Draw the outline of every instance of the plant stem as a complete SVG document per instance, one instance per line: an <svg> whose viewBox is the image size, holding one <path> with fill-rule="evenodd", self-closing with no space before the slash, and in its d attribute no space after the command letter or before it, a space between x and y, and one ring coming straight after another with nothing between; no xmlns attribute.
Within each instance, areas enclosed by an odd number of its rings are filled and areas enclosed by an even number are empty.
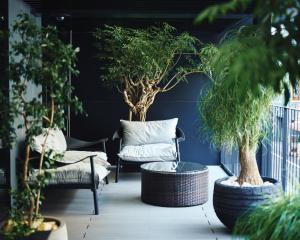
<svg viewBox="0 0 300 240"><path fill-rule="evenodd" d="M44 160L46 143L49 135L50 129L51 129L53 125L54 115L55 107L54 100L55 99L51 98L51 114L49 126L47 130L46 134L42 147L42 149L39 161L39 168L38 175L41 175L42 171L43 161ZM38 189L36 203L35 214L38 215L39 211L39 204L41 192L41 185L39 180L38 185Z"/></svg>
<svg viewBox="0 0 300 240"><path fill-rule="evenodd" d="M24 169L23 176L23 184L28 191L29 192L30 200L30 206L28 219L29 223L30 228L31 227L33 222L33 215L35 202L34 199L31 189L28 183L28 168L30 152L30 146L28 143L26 146L26 152L24 164L23 171Z"/></svg>

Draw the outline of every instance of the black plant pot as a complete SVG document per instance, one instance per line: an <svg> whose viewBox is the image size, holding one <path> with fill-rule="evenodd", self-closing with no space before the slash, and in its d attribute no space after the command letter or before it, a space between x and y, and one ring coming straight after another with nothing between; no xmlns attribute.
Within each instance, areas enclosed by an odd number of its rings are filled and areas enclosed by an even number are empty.
<svg viewBox="0 0 300 240"><path fill-rule="evenodd" d="M277 196L281 194L282 190L281 184L276 180L272 178L263 177L263 180L273 183L273 185L254 187L244 187L230 186L221 184L221 182L227 179L229 177L225 177L215 181L213 199L213 203L216 214L221 222L230 230L232 230L238 217L239 217L248 211L261 204L272 197Z"/></svg>

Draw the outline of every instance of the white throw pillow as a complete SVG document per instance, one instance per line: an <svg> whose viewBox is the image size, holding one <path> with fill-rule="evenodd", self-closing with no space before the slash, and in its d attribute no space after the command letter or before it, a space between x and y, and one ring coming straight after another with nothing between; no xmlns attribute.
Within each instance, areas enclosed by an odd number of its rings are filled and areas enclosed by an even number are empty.
<svg viewBox="0 0 300 240"><path fill-rule="evenodd" d="M162 143L159 143L155 144L150 144L137 146L131 145L133 146L124 146L118 155L122 160L129 161L139 161L143 162L158 161L170 161L175 160L177 155L176 150L175 144Z"/></svg>
<svg viewBox="0 0 300 240"><path fill-rule="evenodd" d="M123 130L123 145L139 145L159 143L172 143L174 138L176 137L176 128L178 121L178 117L173 119L156 121L149 121L145 122L133 121L120 120L121 126Z"/></svg>
<svg viewBox="0 0 300 240"><path fill-rule="evenodd" d="M47 151L51 150L55 152L55 154L62 154L66 151L67 147L67 144L64 135L62 131L56 128L49 130L49 134L47 139L46 142L45 150ZM31 149L40 153L41 153L43 145L45 140L47 129L46 130L45 128L43 133L39 135L34 137L31 145Z"/></svg>

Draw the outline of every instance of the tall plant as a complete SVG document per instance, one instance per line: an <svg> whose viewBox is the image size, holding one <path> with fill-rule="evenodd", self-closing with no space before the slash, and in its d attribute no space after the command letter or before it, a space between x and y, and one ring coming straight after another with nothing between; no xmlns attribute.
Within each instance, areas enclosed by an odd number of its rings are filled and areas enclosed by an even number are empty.
<svg viewBox="0 0 300 240"><path fill-rule="evenodd" d="M198 71L197 58L197 54L199 42L196 38L187 33L177 34L175 28L165 23L161 27L153 26L146 29L136 29L114 26L105 26L104 29L97 29L94 35L98 43L100 52L99 59L106 62L102 79L106 85L116 87L123 95L125 101L130 108L130 120L132 112L136 120L145 121L148 109L153 103L157 94L170 91L182 81L185 80L187 75L192 73Z"/></svg>
<svg viewBox="0 0 300 240"><path fill-rule="evenodd" d="M204 130L212 141L213 144L220 149L225 148L230 149L234 147L238 147L241 170L238 180L239 184L247 183L259 185L263 182L258 170L256 159L256 152L258 143L263 134L263 129L268 123L269 103L270 105L273 96L273 92L271 88L260 85L255 86L255 92L251 90L251 84L253 84L245 74L247 73L238 72L232 65L236 58L242 55L247 57L249 66L261 68L268 67L264 65L258 67L251 57L252 48L258 45L263 44L260 33L254 31L250 28L243 28L219 45L207 45L201 51L202 70L211 78L211 83L206 91L202 95L199 105L199 111L204 126ZM241 42L240 37L246 40ZM257 76L253 75L254 80Z"/></svg>
<svg viewBox="0 0 300 240"><path fill-rule="evenodd" d="M71 93L73 89L68 83L68 77L69 73L78 74L75 62L78 48L74 49L71 45L63 43L59 38L57 31L54 27L49 26L44 28L37 26L31 18L26 14L20 14L17 21L13 24L12 29L10 45L11 49L9 53L10 59L9 67L10 87L9 98L5 97L5 92L1 94L2 122L0 133L3 143L8 144L14 144L15 136L15 130L14 126L18 121L18 128L24 129L26 138L25 141L25 153L22 159L21 183L20 188L14 195L15 199L15 203L10 212L10 218L4 232L4 234L13 239L17 236L21 236L28 235L36 230L42 217L40 213L41 195L41 190L46 184L50 176L45 170L51 166L52 160L59 156L55 153L50 152L45 148L50 129L55 128L64 128L65 114L65 107L69 104L73 106L76 111L82 111L81 105L76 97L72 97ZM40 157L38 159L38 170L35 177L29 177L35 175L32 167L33 161L30 148L34 136L44 133L45 137ZM30 87L34 85L40 90L37 96L30 97Z"/></svg>

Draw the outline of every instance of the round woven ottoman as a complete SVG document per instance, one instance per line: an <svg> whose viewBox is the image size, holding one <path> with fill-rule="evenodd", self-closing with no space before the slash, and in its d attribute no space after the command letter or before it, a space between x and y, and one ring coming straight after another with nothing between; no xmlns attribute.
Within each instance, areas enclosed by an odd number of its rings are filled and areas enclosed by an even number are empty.
<svg viewBox="0 0 300 240"><path fill-rule="evenodd" d="M188 162L154 162L152 163L148 163L141 165L141 197L143 202L155 205L169 207L183 207L199 205L208 201L208 168L200 164Z"/></svg>

